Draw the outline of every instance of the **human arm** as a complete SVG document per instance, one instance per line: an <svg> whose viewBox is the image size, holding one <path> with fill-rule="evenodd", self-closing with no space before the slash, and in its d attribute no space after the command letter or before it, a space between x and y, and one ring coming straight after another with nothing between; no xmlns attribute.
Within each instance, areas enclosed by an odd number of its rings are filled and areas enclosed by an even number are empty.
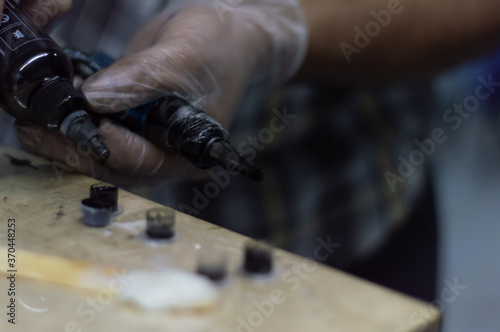
<svg viewBox="0 0 500 332"><path fill-rule="evenodd" d="M306 59L296 79L336 86L391 82L426 77L495 48L500 40L500 21L497 14L500 10L500 1L442 0L438 1L430 0L411 1L407 0L361 0L355 1L301 0L309 32L309 44ZM369 42L364 44L362 39L355 43L355 36L366 35ZM363 33L354 31L357 26ZM370 31L366 32L367 23Z"/></svg>

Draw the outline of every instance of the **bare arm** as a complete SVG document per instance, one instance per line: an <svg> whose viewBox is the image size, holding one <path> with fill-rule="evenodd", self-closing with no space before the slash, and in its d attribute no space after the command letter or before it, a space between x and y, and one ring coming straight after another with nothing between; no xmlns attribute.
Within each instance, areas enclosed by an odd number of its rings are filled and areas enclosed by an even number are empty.
<svg viewBox="0 0 500 332"><path fill-rule="evenodd" d="M363 83L388 82L397 79L417 78L431 74L483 53L497 46L500 41L500 20L498 16L500 9L500 1L492 0L348 0L301 0L310 32L310 42L305 62L298 76L299 79L334 85L346 85Z"/></svg>

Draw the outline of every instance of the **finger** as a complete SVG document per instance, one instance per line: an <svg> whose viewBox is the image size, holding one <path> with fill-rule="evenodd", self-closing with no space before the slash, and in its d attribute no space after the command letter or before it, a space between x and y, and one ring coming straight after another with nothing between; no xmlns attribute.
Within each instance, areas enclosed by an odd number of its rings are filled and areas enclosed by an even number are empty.
<svg viewBox="0 0 500 332"><path fill-rule="evenodd" d="M165 10L159 15L153 19L153 21L148 24L136 33L130 41L124 54L130 55L136 53L145 49L152 46L155 42L158 36L158 34L169 19L170 20L175 14L169 10Z"/></svg>
<svg viewBox="0 0 500 332"><path fill-rule="evenodd" d="M60 134L51 133L38 126L16 122L14 127L16 136L22 145L31 152L38 154L54 162L53 164L56 174L60 175L72 170L101 180L119 185L131 185L135 186L140 185L144 182L142 179L131 177L124 177L114 173L107 167L103 166L94 158L90 156L84 151L77 151L71 143Z"/></svg>
<svg viewBox="0 0 500 332"><path fill-rule="evenodd" d="M21 0L20 5L33 19L39 26L49 28L53 27L58 20L65 14L70 10L72 4L72 0Z"/></svg>
<svg viewBox="0 0 500 332"><path fill-rule="evenodd" d="M159 98L168 94L173 93L193 99L200 99L203 95L203 83L197 81L192 72L196 71L201 61L175 46L166 46L157 45L135 54L119 60L109 67L97 73L86 80L82 86L82 90L92 107L98 111L106 113L119 111L134 107Z"/></svg>
<svg viewBox="0 0 500 332"><path fill-rule="evenodd" d="M100 128L104 142L111 148L111 155L107 163L107 165L117 172L123 174L130 174L141 177L158 178L198 178L206 175L205 171L200 170L189 163L185 159L174 153L169 151L162 151L149 141L138 135L122 127L104 120Z"/></svg>
<svg viewBox="0 0 500 332"><path fill-rule="evenodd" d="M100 128L105 144L111 149L111 155L106 165L102 165L90 155L89 151L83 147L76 148L62 135L53 133L35 125L16 122L14 127L16 135L21 144L30 151L42 155L48 159L59 163L76 171L104 181L119 185L134 186L149 184L156 179L163 178L175 178L198 179L206 176L207 172L196 168L184 159L171 153L159 151L152 143L133 133L119 126L106 122Z"/></svg>

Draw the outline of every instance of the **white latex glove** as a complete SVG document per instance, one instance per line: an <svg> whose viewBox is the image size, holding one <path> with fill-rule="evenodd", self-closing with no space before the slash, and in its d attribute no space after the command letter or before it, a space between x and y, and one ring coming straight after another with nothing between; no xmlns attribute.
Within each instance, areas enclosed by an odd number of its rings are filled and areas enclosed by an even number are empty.
<svg viewBox="0 0 500 332"><path fill-rule="evenodd" d="M82 89L89 102L97 111L105 113L123 110L172 93L183 97L197 107L203 109L225 126L230 123L246 89L253 84L264 84L270 87L286 82L299 68L305 55L307 33L298 0L285 0L203 1L190 1L172 1L170 6L153 21L136 35L131 42L128 56L118 61L110 67L89 78L84 84ZM200 171L173 153L161 151L140 136L114 124L107 123L100 128L105 142L111 150L111 156L105 167L89 156L80 156L78 162L68 163L69 155L75 155L74 148L60 136L47 133L39 128L20 124L16 125L19 140L27 147L80 172L118 184L139 184L146 180L169 177L199 176ZM217 3L225 4L224 10L216 7Z"/></svg>

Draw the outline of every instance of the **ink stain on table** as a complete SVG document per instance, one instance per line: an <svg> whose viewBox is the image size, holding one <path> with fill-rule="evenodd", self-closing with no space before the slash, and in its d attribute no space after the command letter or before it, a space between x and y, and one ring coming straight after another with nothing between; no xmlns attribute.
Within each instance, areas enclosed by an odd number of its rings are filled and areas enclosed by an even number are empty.
<svg viewBox="0 0 500 332"><path fill-rule="evenodd" d="M31 160L27 159L19 159L10 155L6 153L3 154L8 158L9 158L11 165L16 166L22 167L23 166L28 166L38 170L39 168L33 165L32 164Z"/></svg>

